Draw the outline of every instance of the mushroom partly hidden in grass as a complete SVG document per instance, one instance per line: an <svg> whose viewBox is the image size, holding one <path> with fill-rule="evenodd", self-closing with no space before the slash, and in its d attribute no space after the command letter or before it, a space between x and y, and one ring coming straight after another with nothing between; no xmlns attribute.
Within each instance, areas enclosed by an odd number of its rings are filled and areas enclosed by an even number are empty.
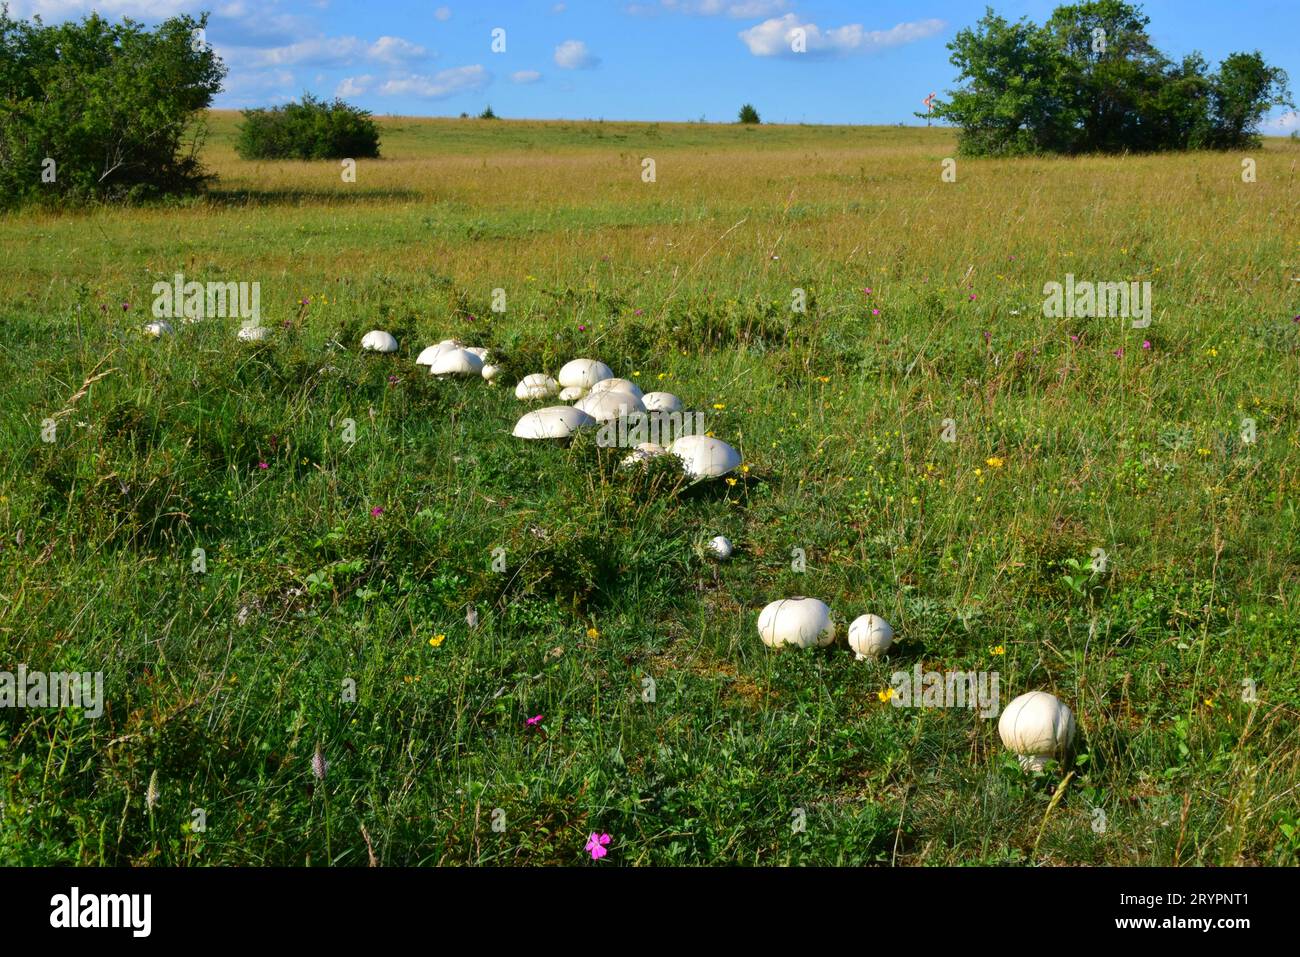
<svg viewBox="0 0 1300 957"><path fill-rule="evenodd" d="M714 557L720 560L724 561L730 558L733 552L732 543L724 536L719 535L714 537L708 542L706 547L709 553Z"/></svg>
<svg viewBox="0 0 1300 957"><path fill-rule="evenodd" d="M642 397L646 410L653 412L678 412L683 410L683 404L677 396L668 392L651 392Z"/></svg>
<svg viewBox="0 0 1300 957"><path fill-rule="evenodd" d="M669 451L682 459L684 472L690 477L697 480L720 477L731 471L741 464L741 456L734 448L724 441L709 436L695 435L687 435L676 439L669 447Z"/></svg>
<svg viewBox="0 0 1300 957"><path fill-rule="evenodd" d="M366 351L371 351L383 353L392 353L397 351L399 342L390 334L381 330L372 330L365 335L361 342L361 348Z"/></svg>
<svg viewBox="0 0 1300 957"><path fill-rule="evenodd" d="M622 392L633 395L639 399L643 396L642 390L630 380L612 377L597 382L588 389L587 395L596 395L612 391Z"/></svg>
<svg viewBox="0 0 1300 957"><path fill-rule="evenodd" d="M570 406L551 406L526 413L517 421L513 431L515 437L532 440L537 439L561 439L570 437L579 429L596 425L596 420L583 411Z"/></svg>
<svg viewBox="0 0 1300 957"><path fill-rule="evenodd" d="M439 377L473 375L480 375L483 367L483 361L480 357L466 349L460 348L453 348L441 352L434 360L430 367L431 374Z"/></svg>
<svg viewBox="0 0 1300 957"><path fill-rule="evenodd" d="M614 377L612 371L605 363L591 359L581 358L570 361L561 368L558 378L560 386L565 388L574 387L590 389L596 382Z"/></svg>
<svg viewBox="0 0 1300 957"><path fill-rule="evenodd" d="M664 447L656 443L646 442L637 445L630 454L622 460L621 466L630 467L639 465L643 466L656 457L668 454Z"/></svg>
<svg viewBox="0 0 1300 957"><path fill-rule="evenodd" d="M488 363L483 365L481 374L484 380L492 384L499 375L500 371L500 367L496 365Z"/></svg>
<svg viewBox="0 0 1300 957"><path fill-rule="evenodd" d="M270 328L265 326L258 325L247 327L243 326L238 330L237 337L240 341L257 342L268 339L270 335Z"/></svg>
<svg viewBox="0 0 1300 957"><path fill-rule="evenodd" d="M1004 746L1016 754L1022 767L1029 771L1040 771L1048 760L1064 758L1072 745L1076 729L1075 719L1069 707L1054 695L1047 692L1033 691L1015 698L1004 710L999 720L998 731Z"/></svg>
<svg viewBox="0 0 1300 957"><path fill-rule="evenodd" d="M857 660L880 657L892 644L894 636L893 628L883 619L873 614L866 614L857 618L850 624L848 632L848 644L855 653Z"/></svg>
<svg viewBox="0 0 1300 957"><path fill-rule="evenodd" d="M758 618L758 630L763 643L772 647L791 645L802 648L830 645L834 641L835 627L826 604L815 598L797 596L772 602L763 609Z"/></svg>
<svg viewBox="0 0 1300 957"><path fill-rule="evenodd" d="M171 324L163 320L155 320L145 324L143 328L144 333L150 337L157 338L174 334L174 330Z"/></svg>
<svg viewBox="0 0 1300 957"><path fill-rule="evenodd" d="M535 400L549 398L556 395L559 387L554 378L542 373L533 373L525 376L516 386L515 393L517 398L521 400Z"/></svg>
<svg viewBox="0 0 1300 957"><path fill-rule="evenodd" d="M453 339L445 339L438 343L422 350L415 360L417 365L431 366L435 360L441 353L451 349L460 348L460 343Z"/></svg>
<svg viewBox="0 0 1300 957"><path fill-rule="evenodd" d="M562 389L559 393L558 397L561 401L568 402L572 402L582 398L587 394L587 390L581 387L574 386Z"/></svg>

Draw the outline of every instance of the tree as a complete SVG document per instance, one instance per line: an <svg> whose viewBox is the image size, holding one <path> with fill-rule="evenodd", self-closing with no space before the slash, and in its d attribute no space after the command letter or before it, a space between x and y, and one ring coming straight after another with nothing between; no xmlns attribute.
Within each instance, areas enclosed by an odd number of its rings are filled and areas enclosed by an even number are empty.
<svg viewBox="0 0 1300 957"><path fill-rule="evenodd" d="M301 103L288 103L276 108L245 110L236 145L237 152L243 159L301 159L305 160L375 158L379 156L380 131L368 112L337 99L330 103L304 93Z"/></svg>
<svg viewBox="0 0 1300 957"><path fill-rule="evenodd" d="M760 124L761 120L758 112L752 104L746 103L740 108L738 120L741 124Z"/></svg>
<svg viewBox="0 0 1300 957"><path fill-rule="evenodd" d="M499 119L489 104L479 115L478 119Z"/></svg>
<svg viewBox="0 0 1300 957"><path fill-rule="evenodd" d="M1200 54L1192 54L1175 63L1154 47L1147 32L1148 19L1138 7L1120 0L1088 0L1057 8L1042 27L1026 19L1011 23L989 10L974 28L962 29L948 46L964 85L935 107L934 114L960 126L959 147L967 154L1079 153L1249 147L1257 140L1260 121L1271 106L1291 104L1285 71L1266 65L1259 54L1231 54L1212 75Z"/></svg>
<svg viewBox="0 0 1300 957"><path fill-rule="evenodd" d="M78 22L46 27L38 16L29 22L12 19L6 7L0 7L0 204L11 205L35 199L74 201L133 198L190 192L200 188L210 179L196 159L206 130L204 114L227 71L202 37L208 18L181 16L166 20L152 32L128 18L115 25L94 14Z"/></svg>

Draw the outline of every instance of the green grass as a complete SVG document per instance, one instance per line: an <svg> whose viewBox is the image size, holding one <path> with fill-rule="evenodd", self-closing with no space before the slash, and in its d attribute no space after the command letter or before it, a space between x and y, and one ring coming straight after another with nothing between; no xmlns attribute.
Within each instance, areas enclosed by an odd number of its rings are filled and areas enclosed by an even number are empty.
<svg viewBox="0 0 1300 957"><path fill-rule="evenodd" d="M336 163L241 163L232 152L234 117L217 114L207 156L220 179L209 199L143 208L11 214L0 226L0 669L104 671L106 711L0 710L0 862L24 864L347 864L384 863L577 864L590 831L611 833L609 864L1296 864L1300 848L1296 727L1300 458L1296 385L1300 298L1294 142L1271 141L1257 153L1259 182L1243 185L1237 155L960 162L957 184L939 180L954 140L946 130L385 119L384 156L343 184ZM516 379L586 354L624 376L678 394L746 457L737 482L688 487L669 465L634 475L586 436L563 448L514 440ZM1003 703L1026 690L1053 690L1074 709L1081 731L1073 765L1028 778L1001 747L995 725L968 711L894 708L880 700L892 672L925 669L998 671ZM763 604L796 593L825 599L841 625L870 610L892 622L899 638L885 662L857 662L846 648L774 652L759 643L754 621ZM141 337L156 280L258 281L269 343L237 344L234 318L183 325L161 342ZM1070 272L1085 280L1150 279L1157 309L1146 331L1117 320L1045 320L1041 286ZM505 369L501 385L433 380L412 363L422 347L451 335L495 349ZM359 354L360 336L380 326L402 342L395 356ZM728 534L738 552L722 566L700 556L711 535ZM1105 574L1074 571L1098 547L1110 558ZM330 763L323 783L311 774L317 743ZM795 287L808 291L808 313L790 311ZM509 295L504 316L489 310L493 288ZM641 181L642 157L656 158L657 182ZM1244 417L1256 420L1257 442L1239 440Z"/></svg>

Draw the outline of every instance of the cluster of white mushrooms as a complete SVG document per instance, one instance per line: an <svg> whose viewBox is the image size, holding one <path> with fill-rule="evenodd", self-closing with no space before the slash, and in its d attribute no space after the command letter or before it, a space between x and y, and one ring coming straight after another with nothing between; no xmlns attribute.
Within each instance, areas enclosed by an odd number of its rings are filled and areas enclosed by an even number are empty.
<svg viewBox="0 0 1300 957"><path fill-rule="evenodd" d="M572 405L551 405L525 413L514 426L513 435L527 440L569 438L581 429L625 418L681 412L684 405L676 395L666 392L645 393L631 380L615 377L610 367L596 359L577 358L562 366L556 378L544 373L527 374L516 386L515 395L521 401L557 400ZM1076 725L1072 710L1053 694L1036 690L1015 698L1002 712L998 727L1001 740L1026 770L1040 771L1048 760L1065 757L1074 741ZM817 598L799 596L770 602L758 615L757 626L761 640L770 647L824 647L833 645L837 631L828 606ZM639 444L624 461L623 465L643 464L656 456L673 453L681 460L684 473L696 480L721 477L741 465L741 456L730 444L710 436L685 434L666 447L648 442ZM415 360L437 377L480 376L490 384L500 374L485 348L465 346L451 338L424 349ZM893 645L894 630L881 616L864 613L849 624L847 641L857 660L879 659ZM383 330L373 330L362 337L362 350L392 354L399 349L397 339ZM726 536L715 536L704 549L719 561L730 558L734 548ZM170 323L160 320L145 324L144 333L156 338L174 333ZM265 327L240 328L239 339L259 342L269 334Z"/></svg>

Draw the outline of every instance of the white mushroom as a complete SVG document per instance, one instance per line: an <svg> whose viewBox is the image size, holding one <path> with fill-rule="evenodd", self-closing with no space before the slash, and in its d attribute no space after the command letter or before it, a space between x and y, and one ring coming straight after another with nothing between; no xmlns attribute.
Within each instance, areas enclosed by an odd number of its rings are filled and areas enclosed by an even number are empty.
<svg viewBox="0 0 1300 957"><path fill-rule="evenodd" d="M669 451L679 456L682 460L685 473L694 479L716 478L726 474L741 464L741 456L734 448L725 442L709 436L690 435L677 438L669 447Z"/></svg>
<svg viewBox="0 0 1300 957"><path fill-rule="evenodd" d="M999 720L998 731L1004 746L1016 753L1022 767L1031 771L1041 771L1047 760L1062 757L1067 753L1074 739L1076 727L1074 717L1070 709L1054 695L1036 690L1017 697L1005 708Z"/></svg>
<svg viewBox="0 0 1300 957"><path fill-rule="evenodd" d="M487 363L489 356L489 350L484 347L465 347L465 350L477 356L482 362Z"/></svg>
<svg viewBox="0 0 1300 957"><path fill-rule="evenodd" d="M609 366L600 361L589 359L574 359L561 368L558 378L561 387L569 387L574 386L590 389L596 382L613 377L613 373Z"/></svg>
<svg viewBox="0 0 1300 957"><path fill-rule="evenodd" d="M364 336L361 342L361 348L366 351L371 351L383 353L392 353L398 350L398 342L391 334L380 330L373 330Z"/></svg>
<svg viewBox="0 0 1300 957"><path fill-rule="evenodd" d="M595 420L584 412L570 406L551 406L526 413L519 420L513 430L514 437L529 439L543 439L566 438L574 434L578 429L596 425Z"/></svg>
<svg viewBox="0 0 1300 957"><path fill-rule="evenodd" d="M828 607L819 599L797 596L769 603L758 616L758 628L760 636L764 643L772 647L788 644L803 648L829 645L834 641L835 627Z"/></svg>
<svg viewBox="0 0 1300 957"><path fill-rule="evenodd" d="M270 337L270 331L269 327L258 325L249 327L242 326L238 331L237 338L241 341L248 341L253 342L262 341Z"/></svg>
<svg viewBox="0 0 1300 957"><path fill-rule="evenodd" d="M146 335L156 338L160 338L167 335L172 335L174 332L172 325L164 320L156 320L145 324L143 330Z"/></svg>
<svg viewBox="0 0 1300 957"><path fill-rule="evenodd" d="M645 410L640 398L632 394L616 390L599 393L591 392L575 404L574 408L582 410L601 423L625 417L633 413L643 413Z"/></svg>
<svg viewBox="0 0 1300 957"><path fill-rule="evenodd" d="M611 391L620 391L642 398L644 393L637 385L630 380L619 378L608 378L596 382L588 391L589 396Z"/></svg>
<svg viewBox="0 0 1300 957"><path fill-rule="evenodd" d="M651 392L642 397L647 410L654 412L673 412L682 411L684 405L677 396L668 392Z"/></svg>
<svg viewBox="0 0 1300 957"><path fill-rule="evenodd" d="M491 364L485 364L482 368L482 377L490 383L498 377L500 370L498 366Z"/></svg>
<svg viewBox="0 0 1300 957"><path fill-rule="evenodd" d="M883 619L873 614L866 614L857 618L850 624L848 632L848 644L855 653L858 661L868 658L878 658L892 645L894 633L890 625Z"/></svg>
<svg viewBox="0 0 1300 957"><path fill-rule="evenodd" d="M482 374L483 362L478 356L464 349L458 348L453 348L444 351L437 356L430 367L431 374L441 377L445 376L476 375Z"/></svg>
<svg viewBox="0 0 1300 957"><path fill-rule="evenodd" d="M541 373L536 373L525 376L517 385L515 391L516 397L521 400L534 400L548 398L554 396L559 388L556 381L548 375Z"/></svg>
<svg viewBox="0 0 1300 957"><path fill-rule="evenodd" d="M712 555L720 560L727 560L732 554L733 550L732 545L728 539L724 536L719 535L711 539L707 545L707 549Z"/></svg>
<svg viewBox="0 0 1300 957"><path fill-rule="evenodd" d="M621 465L627 467L646 464L653 458L667 454L667 450L662 446L655 443L646 442L638 444L631 453L622 460Z"/></svg>
<svg viewBox="0 0 1300 957"><path fill-rule="evenodd" d="M575 387L567 387L561 390L558 397L561 401L570 402L580 399L587 394L587 390L581 387L573 386Z"/></svg>
<svg viewBox="0 0 1300 957"><path fill-rule="evenodd" d="M426 348L420 353L415 361L417 365L431 366L438 356L442 353L450 349L459 348L459 343L453 339L447 339Z"/></svg>

